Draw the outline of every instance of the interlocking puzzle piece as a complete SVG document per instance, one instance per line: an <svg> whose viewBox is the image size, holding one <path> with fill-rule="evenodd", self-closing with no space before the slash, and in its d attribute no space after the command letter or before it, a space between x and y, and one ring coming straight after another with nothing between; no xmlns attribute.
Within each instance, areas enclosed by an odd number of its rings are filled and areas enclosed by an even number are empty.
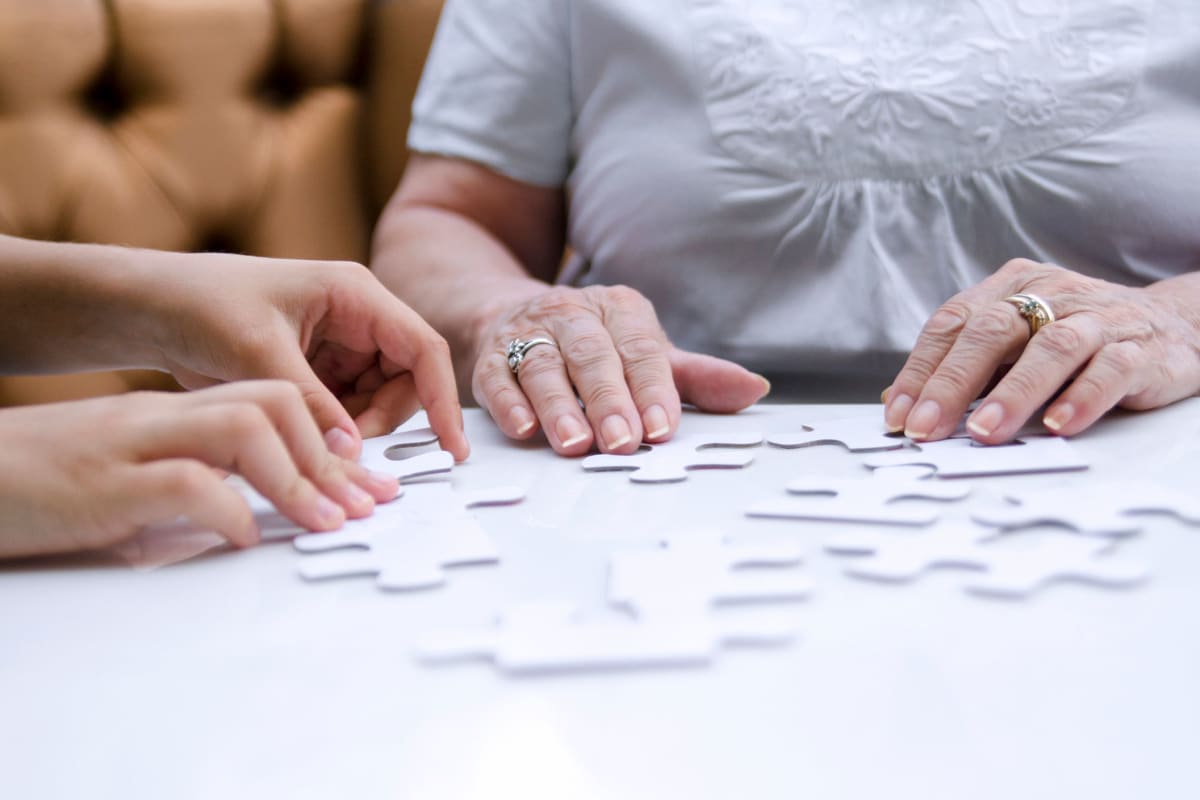
<svg viewBox="0 0 1200 800"><path fill-rule="evenodd" d="M493 541L470 511L473 507L516 503L524 497L524 491L513 486L473 492L455 492L447 482L407 486L403 497L378 507L372 517L350 521L339 531L298 536L293 543L300 552L319 554L304 559L299 571L306 580L313 580L375 574L378 587L387 590L409 590L439 586L445 582L444 567L497 562L499 556Z"/></svg>
<svg viewBox="0 0 1200 800"><path fill-rule="evenodd" d="M755 567L779 567L798 564L803 554L793 542L754 543L732 542L715 530L674 533L664 538L657 547L621 551L611 557L609 579L609 601L635 611L639 618L652 618L659 614L704 614L716 602L804 599L812 589L809 579L793 571L751 569Z"/></svg>
<svg viewBox="0 0 1200 800"><path fill-rule="evenodd" d="M417 457L408 455L418 449L438 442L438 437L429 427L364 439L359 463L371 470L392 474L397 474L408 467L400 465ZM448 463L453 467L453 457L443 452L421 454L425 456L434 455L439 456L436 463ZM415 477L410 472L406 477Z"/></svg>
<svg viewBox="0 0 1200 800"><path fill-rule="evenodd" d="M1200 524L1200 500L1195 495L1147 481L1093 483L1084 486L1021 490L1009 492L1006 497L1013 505L980 510L971 516L982 524L1008 529L1044 524L1062 525L1083 534L1097 536L1121 536L1136 533L1142 527L1135 516L1153 514L1170 515L1190 524Z"/></svg>
<svg viewBox="0 0 1200 800"><path fill-rule="evenodd" d="M929 525L941 515L940 509L900 502L913 499L943 501L961 500L969 494L971 488L965 484L949 484L928 479L930 472L926 467L881 470L863 478L840 479L817 475L800 477L788 483L786 489L791 496L757 503L745 512L750 517L760 517L905 525Z"/></svg>
<svg viewBox="0 0 1200 800"><path fill-rule="evenodd" d="M522 606L508 610L498 618L494 627L431 635L418 648L418 657L427 663L487 657L503 670L518 673L592 669L698 665L711 662L723 646L775 646L789 643L797 633L790 624L774 620L724 618L710 615L686 615L675 619L664 617L659 620L580 619L569 606Z"/></svg>
<svg viewBox="0 0 1200 800"><path fill-rule="evenodd" d="M872 468L921 465L934 468L938 478L974 477L1079 470L1088 468L1088 463L1064 438L1049 436L1030 436L1008 444L988 446L963 438L951 438L939 441L920 443L917 447L868 457L864 463Z"/></svg>
<svg viewBox="0 0 1200 800"><path fill-rule="evenodd" d="M639 483L657 483L686 481L688 470L704 468L741 468L753 462L753 455L743 450L762 444L763 436L759 433L716 434L684 436L662 444L644 445L635 453L628 455L601 454L585 457L582 462L583 469L590 471L632 470L629 476L631 481Z"/></svg>
<svg viewBox="0 0 1200 800"><path fill-rule="evenodd" d="M1108 543L1067 534L1054 534L1023 549L1012 549L995 546L996 532L985 532L964 521L955 520L921 531L905 534L874 532L847 534L831 538L825 547L832 552L862 554L846 568L846 573L855 577L896 582L910 581L935 568L955 568L972 570L982 573L967 580L966 590L973 593L1012 598L1025 597L1052 583L1066 581L1082 582L1109 588L1133 587L1147 579L1149 573L1143 565L1112 557Z"/></svg>
<svg viewBox="0 0 1200 800"><path fill-rule="evenodd" d="M896 449L904 446L907 440L888 431L881 411L875 414L803 424L803 432L771 434L767 439L769 444L784 448L795 448L823 444L840 444L852 452Z"/></svg>

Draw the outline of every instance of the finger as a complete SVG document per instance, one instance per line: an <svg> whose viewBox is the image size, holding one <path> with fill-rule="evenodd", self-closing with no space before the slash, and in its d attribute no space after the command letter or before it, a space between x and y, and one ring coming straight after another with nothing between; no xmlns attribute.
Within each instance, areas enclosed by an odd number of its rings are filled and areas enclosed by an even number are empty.
<svg viewBox="0 0 1200 800"><path fill-rule="evenodd" d="M573 386L583 404L585 415L601 450L616 453L629 453L635 451L643 437L642 422L626 382L625 369L610 332L596 315L581 313L568 319L560 319L554 329L561 349L561 364L569 381L567 389ZM538 408L541 395L557 396L563 383L561 370L532 368L522 364L521 386ZM551 364L551 357L538 359L538 364ZM551 414L563 413L556 408Z"/></svg>
<svg viewBox="0 0 1200 800"><path fill-rule="evenodd" d="M905 435L916 440L934 440L946 437L956 430L968 405L979 395L999 366L1014 361L1029 336L1029 326L1013 306L1003 301L995 301L976 309L962 326L945 356L936 365L920 390L904 424ZM926 368L926 355L916 357L922 373ZM902 377L897 377L896 387L900 386Z"/></svg>
<svg viewBox="0 0 1200 800"><path fill-rule="evenodd" d="M485 354L475 365L472 378L472 393L476 401L490 416L505 435L514 439L527 439L537 431L537 420L534 410L525 394L518 384L508 365L506 356L498 351Z"/></svg>
<svg viewBox="0 0 1200 800"><path fill-rule="evenodd" d="M390 434L396 427L409 418L420 408L420 401L417 395L413 376L409 373L403 373L381 384L377 389L370 392L367 408L354 419L363 437L370 437Z"/></svg>
<svg viewBox="0 0 1200 800"><path fill-rule="evenodd" d="M607 291L608 302L603 320L618 354L624 378L623 394L630 395L640 420L642 435L634 437L634 448L639 441L659 442L668 439L677 428L682 410L667 353L670 348L650 302L633 290L616 287ZM576 376L576 386L584 400L589 417L595 427L596 417L607 419L607 412L601 411L593 417L592 409L596 402L588 400L587 391ZM602 437L605 426L601 423Z"/></svg>
<svg viewBox="0 0 1200 800"><path fill-rule="evenodd" d="M147 425L150 443L141 454L143 461L180 457L196 459L240 474L284 515L311 530L327 530L339 527L347 515L338 503L320 492L312 482L301 474L282 438L263 408L253 403L228 401L188 409L186 413L152 420ZM373 507L373 501L368 497L356 505L356 512L361 506Z"/></svg>
<svg viewBox="0 0 1200 800"><path fill-rule="evenodd" d="M255 381L230 384L212 393L190 395L193 403L236 401L254 404L265 412L280 436L299 472L315 484L322 494L340 504L348 516L361 517L371 514L376 501L385 501L394 497L398 489L392 476L369 472L355 463L336 454L338 450L344 451L332 437L341 435L342 429L332 429L322 438L297 387L282 381Z"/></svg>
<svg viewBox="0 0 1200 800"><path fill-rule="evenodd" d="M594 440L594 430L582 409L568 373L565 359L557 347L542 345L530 349L519 367L517 381L531 404L546 433L547 438L556 452L565 455L579 455L588 451ZM568 325L563 325L562 333L554 332L547 334L531 333L529 339L545 336L553 341L573 341ZM594 341L574 344L581 350L590 344L595 345ZM614 362L617 357L608 345Z"/></svg>
<svg viewBox="0 0 1200 800"><path fill-rule="evenodd" d="M368 293L370 301L368 313L373 315L370 330L383 356L412 373L418 397L428 416L430 425L439 438L440 446L453 454L456 460L463 461L469 456L470 448L466 439L449 344L418 315L375 281Z"/></svg>
<svg viewBox="0 0 1200 800"><path fill-rule="evenodd" d="M990 445L1009 441L1033 414L1060 390L1071 378L1105 343L1104 326L1096 316L1089 314L1078 314L1045 327L1032 337L1016 362L967 420L967 428L976 439Z"/></svg>
<svg viewBox="0 0 1200 800"><path fill-rule="evenodd" d="M1145 383L1146 370L1152 368L1152 360L1146 358L1142 348L1133 342L1121 341L1104 345L1075 379L1048 408L1043 421L1047 428L1063 436L1072 436L1084 430L1128 396L1137 392ZM1055 326L1051 324L1043 333Z"/></svg>
<svg viewBox="0 0 1200 800"><path fill-rule="evenodd" d="M744 409L766 396L770 390L770 384L765 378L734 363L722 359L672 348L667 354L676 385L683 401L691 404L704 411L716 413L731 413Z"/></svg>
<svg viewBox="0 0 1200 800"><path fill-rule="evenodd" d="M137 529L151 525L170 523L183 516L196 526L216 532L238 547L251 547L259 541L259 532L250 508L238 492L222 480L204 464L191 459L167 459L136 465L122 476L120 506L127 515L129 527Z"/></svg>

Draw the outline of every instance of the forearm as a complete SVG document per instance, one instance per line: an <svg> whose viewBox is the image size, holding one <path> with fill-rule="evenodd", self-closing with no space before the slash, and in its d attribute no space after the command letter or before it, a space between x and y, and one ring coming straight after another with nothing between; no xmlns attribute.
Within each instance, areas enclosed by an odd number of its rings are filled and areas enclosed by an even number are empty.
<svg viewBox="0 0 1200 800"><path fill-rule="evenodd" d="M154 310L144 291L154 272L148 252L107 246L38 242L0 235L0 373L36 373L161 366Z"/></svg>
<svg viewBox="0 0 1200 800"><path fill-rule="evenodd" d="M546 291L547 281L531 275L510 250L479 225L461 215L429 206L389 207L376 230L371 267L382 283L419 313L450 342L461 388L470 387L470 371L476 356L474 351L479 330L504 308Z"/></svg>

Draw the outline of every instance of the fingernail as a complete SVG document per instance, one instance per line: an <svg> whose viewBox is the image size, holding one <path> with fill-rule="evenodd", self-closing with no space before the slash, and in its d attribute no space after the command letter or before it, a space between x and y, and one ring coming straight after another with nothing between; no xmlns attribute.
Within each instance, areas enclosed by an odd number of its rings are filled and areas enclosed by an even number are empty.
<svg viewBox="0 0 1200 800"><path fill-rule="evenodd" d="M762 384L762 392L758 399L766 397L770 392L772 388L771 382L764 377L760 375L758 377Z"/></svg>
<svg viewBox="0 0 1200 800"><path fill-rule="evenodd" d="M886 404L890 393L893 387L890 385L883 390L882 391L880 397L880 401L882 404Z"/></svg>
<svg viewBox="0 0 1200 800"><path fill-rule="evenodd" d="M514 406L509 413L509 417L510 423L515 431L516 435L521 436L529 432L535 426L535 420L528 410L521 406Z"/></svg>
<svg viewBox="0 0 1200 800"><path fill-rule="evenodd" d="M967 421L966 426L969 431L980 436L990 436L1002 424L1004 417L1004 408L997 402L988 402L974 412Z"/></svg>
<svg viewBox="0 0 1200 800"><path fill-rule="evenodd" d="M904 430L906 421L914 402L913 398L903 393L895 396L885 410L885 420L890 432L896 433Z"/></svg>
<svg viewBox="0 0 1200 800"><path fill-rule="evenodd" d="M658 439L667 435L670 430L669 418L664 408L657 404L648 408L643 415L643 422L646 432L645 439Z"/></svg>
<svg viewBox="0 0 1200 800"><path fill-rule="evenodd" d="M1069 423L1076 413L1073 405L1069 403L1061 403L1052 408L1043 419L1043 424L1052 431L1057 432Z"/></svg>
<svg viewBox="0 0 1200 800"><path fill-rule="evenodd" d="M352 483L348 483L343 491L343 495L349 505L355 509L369 509L374 507L374 498L360 487Z"/></svg>
<svg viewBox="0 0 1200 800"><path fill-rule="evenodd" d="M354 459L357 453L356 439L343 429L335 427L325 433L324 438L327 448L330 452L343 458Z"/></svg>
<svg viewBox="0 0 1200 800"><path fill-rule="evenodd" d="M318 518L323 526L329 528L336 528L341 526L345 520L345 513L341 506L340 506L324 495L319 495L316 504Z"/></svg>
<svg viewBox="0 0 1200 800"><path fill-rule="evenodd" d="M615 414L609 416L602 421L600 433L606 449L613 450L621 447L630 442L632 438L632 433L629 425L622 415Z"/></svg>
<svg viewBox="0 0 1200 800"><path fill-rule="evenodd" d="M558 419L555 425L555 432L562 448L569 448L586 440L588 434L577 419L569 415L564 415Z"/></svg>
<svg viewBox="0 0 1200 800"><path fill-rule="evenodd" d="M905 435L910 438L919 439L927 438L937 426L940 418L940 408L937 402L932 400L925 400L919 404L907 420L905 431Z"/></svg>
<svg viewBox="0 0 1200 800"><path fill-rule="evenodd" d="M388 493L393 495L398 491L399 483L398 479L394 476L386 473L375 471L368 471L368 480L372 487L378 490L382 493Z"/></svg>

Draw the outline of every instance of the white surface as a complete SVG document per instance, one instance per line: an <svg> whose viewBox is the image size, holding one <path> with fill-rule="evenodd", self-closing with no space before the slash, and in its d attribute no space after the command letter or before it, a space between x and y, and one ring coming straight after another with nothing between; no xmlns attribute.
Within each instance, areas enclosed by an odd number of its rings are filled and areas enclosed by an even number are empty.
<svg viewBox="0 0 1200 800"><path fill-rule="evenodd" d="M519 482L528 490L527 502L479 515L503 551L502 565L460 571L444 590L398 595L383 594L367 579L308 585L295 575L298 556L286 541L239 553L221 552L149 572L76 560L0 568L0 794L7 798L377 797L864 798L1195 798L1200 792L1194 760L1200 740L1200 529L1169 518L1147 517L1145 534L1119 542L1120 552L1150 564L1152 579L1142 589L1115 592L1076 586L1052 586L1025 603L984 599L961 592L963 574L946 571L905 586L884 585L843 577L844 559L823 552L822 541L843 526L832 523L745 519L743 509L799 472L857 475L861 458L836 445L791 450L763 447L747 470L694 472L682 485L636 485L622 473L592 474L536 445L507 444L476 411L467 413L474 456L452 476L464 488ZM428 668L412 657L417 640L434 630L485 625L506 606L561 600L585 613L602 607L608 554L691 520L756 541L800 542L815 593L795 607L801 638L785 648L728 651L709 667L526 678L509 678L484 662ZM1086 473L989 479L966 503L994 501L1013 487L1136 476L1186 488L1200 475L1200 400L1148 414L1114 418L1074 442L1093 464ZM685 432L755 428L771 433L788 408L766 406L734 417L685 416ZM866 412L864 407L811 407L806 415L816 420Z"/></svg>

